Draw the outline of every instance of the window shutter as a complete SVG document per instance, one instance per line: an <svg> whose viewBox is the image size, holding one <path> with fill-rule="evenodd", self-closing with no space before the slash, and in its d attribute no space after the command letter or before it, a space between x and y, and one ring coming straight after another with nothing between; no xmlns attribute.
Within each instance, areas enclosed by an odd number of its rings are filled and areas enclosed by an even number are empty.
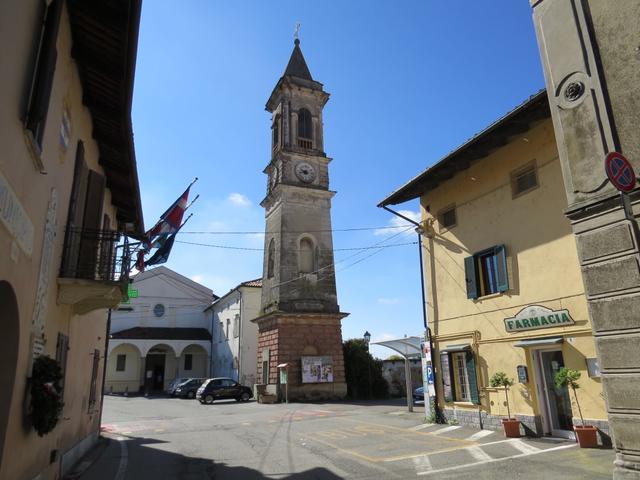
<svg viewBox="0 0 640 480"><path fill-rule="evenodd" d="M443 386L444 400L447 402L451 402L455 400L455 389L453 379L453 375L451 358L450 354L445 352L440 354L441 376L442 376Z"/></svg>
<svg viewBox="0 0 640 480"><path fill-rule="evenodd" d="M474 256L464 258L465 273L465 277L467 293L467 298L474 299L478 297L478 291L476 269L476 264Z"/></svg>
<svg viewBox="0 0 640 480"><path fill-rule="evenodd" d="M467 351L465 357L468 380L469 390L471 402L474 404L479 405L480 403L476 370L474 354L472 351Z"/></svg>
<svg viewBox="0 0 640 480"><path fill-rule="evenodd" d="M505 292L509 290L509 284L507 268L506 257L506 249L504 245L500 245L495 247L494 248L496 276L497 280L497 288L498 292Z"/></svg>

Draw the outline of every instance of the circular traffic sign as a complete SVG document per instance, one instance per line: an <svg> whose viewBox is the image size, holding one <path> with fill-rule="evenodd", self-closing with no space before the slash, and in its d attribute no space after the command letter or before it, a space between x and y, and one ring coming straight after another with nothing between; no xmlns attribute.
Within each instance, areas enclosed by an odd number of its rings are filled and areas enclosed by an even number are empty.
<svg viewBox="0 0 640 480"><path fill-rule="evenodd" d="M610 152L605 159L605 169L607 176L613 185L620 191L627 193L631 192L635 188L637 180L633 168L628 160L619 152Z"/></svg>

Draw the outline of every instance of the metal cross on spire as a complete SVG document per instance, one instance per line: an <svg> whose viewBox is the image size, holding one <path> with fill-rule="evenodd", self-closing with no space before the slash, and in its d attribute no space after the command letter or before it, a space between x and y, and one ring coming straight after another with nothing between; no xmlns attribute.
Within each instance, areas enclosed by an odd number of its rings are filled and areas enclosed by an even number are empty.
<svg viewBox="0 0 640 480"><path fill-rule="evenodd" d="M295 40L299 40L299 32L301 25L301 23L300 22L296 22L294 29L294 38Z"/></svg>

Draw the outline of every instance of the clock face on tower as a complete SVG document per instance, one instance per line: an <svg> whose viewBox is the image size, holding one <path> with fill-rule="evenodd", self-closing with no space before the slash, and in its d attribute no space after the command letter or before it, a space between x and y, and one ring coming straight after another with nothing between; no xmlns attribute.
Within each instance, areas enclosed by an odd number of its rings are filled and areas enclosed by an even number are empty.
<svg viewBox="0 0 640 480"><path fill-rule="evenodd" d="M303 161L296 164L295 169L295 174L301 181L305 183L309 183L313 182L316 176L316 173L312 165L308 163Z"/></svg>

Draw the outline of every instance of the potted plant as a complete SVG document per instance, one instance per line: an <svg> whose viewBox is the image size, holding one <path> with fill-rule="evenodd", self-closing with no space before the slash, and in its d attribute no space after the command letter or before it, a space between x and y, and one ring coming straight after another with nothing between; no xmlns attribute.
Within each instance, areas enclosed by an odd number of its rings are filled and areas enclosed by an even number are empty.
<svg viewBox="0 0 640 480"><path fill-rule="evenodd" d="M496 388L504 388L506 401L507 413L507 418L501 419L504 431L506 437L511 438L515 438L520 437L520 421L512 417L511 419L508 394L509 387L513 386L514 380L507 377L506 373L502 372L496 372L490 379L490 386Z"/></svg>
<svg viewBox="0 0 640 480"><path fill-rule="evenodd" d="M584 419L582 415L576 391L579 387L578 381L581 375L579 371L562 367L555 375L555 384L559 387L570 387L573 392L576 406L577 407L581 422L580 426L573 425L580 448L593 448L597 447L597 429L593 426L589 425L585 425Z"/></svg>

